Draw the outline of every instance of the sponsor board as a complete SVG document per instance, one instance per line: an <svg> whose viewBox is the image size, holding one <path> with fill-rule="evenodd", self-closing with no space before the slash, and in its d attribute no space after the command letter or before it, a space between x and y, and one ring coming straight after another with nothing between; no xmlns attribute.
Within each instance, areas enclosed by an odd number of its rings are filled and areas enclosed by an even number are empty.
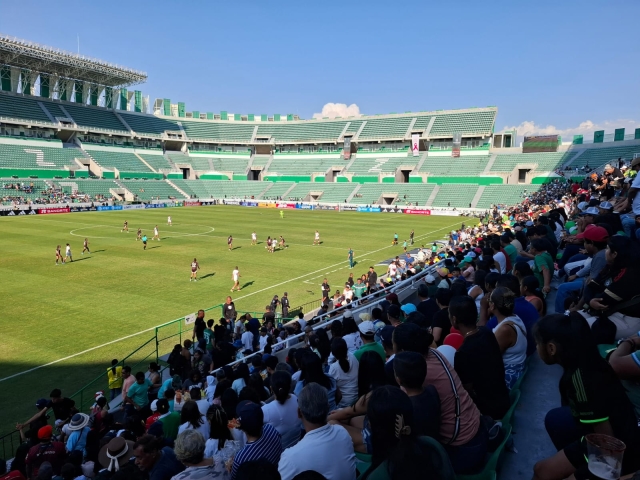
<svg viewBox="0 0 640 480"><path fill-rule="evenodd" d="M275 208L278 206L274 203L270 203L260 202L258 203L258 207L263 208Z"/></svg>
<svg viewBox="0 0 640 480"><path fill-rule="evenodd" d="M184 201L183 205L186 207L189 206L200 206L203 204L199 201Z"/></svg>
<svg viewBox="0 0 640 480"><path fill-rule="evenodd" d="M278 203L277 206L277 208L282 209L295 209L296 207L295 203Z"/></svg>
<svg viewBox="0 0 640 480"><path fill-rule="evenodd" d="M62 208L42 208L38 210L38 214L55 214L70 213L70 207L64 207ZM23 214L25 213L20 213Z"/></svg>
<svg viewBox="0 0 640 480"><path fill-rule="evenodd" d="M71 213L83 212L87 212L90 211L89 207L71 207L70 210ZM95 208L94 209L95 211Z"/></svg>
<svg viewBox="0 0 640 480"><path fill-rule="evenodd" d="M341 210L346 211L357 211L357 208L359 208L355 205L341 205L340 208Z"/></svg>
<svg viewBox="0 0 640 480"><path fill-rule="evenodd" d="M159 204L147 204L143 207L146 209L155 208L165 208L165 204L163 203Z"/></svg>
<svg viewBox="0 0 640 480"><path fill-rule="evenodd" d="M133 204L131 205L123 205L123 210L129 210L140 209L144 209L146 205L142 204Z"/></svg>
<svg viewBox="0 0 640 480"><path fill-rule="evenodd" d="M241 207L242 206L249 207L258 207L258 202L248 201L244 201L240 202Z"/></svg>
<svg viewBox="0 0 640 480"><path fill-rule="evenodd" d="M196 323L195 322L197 317L196 313L193 313L189 314L184 317L186 326L187 325Z"/></svg>
<svg viewBox="0 0 640 480"><path fill-rule="evenodd" d="M201 200L200 203L203 206L208 206L217 205L217 204L216 200ZM183 206L187 206L186 204Z"/></svg>
<svg viewBox="0 0 640 480"><path fill-rule="evenodd" d="M452 210L432 210L430 214L434 216L456 216L460 215L461 212Z"/></svg>
<svg viewBox="0 0 640 480"><path fill-rule="evenodd" d="M382 212L380 207L364 207L360 206L356 208L358 212L378 213Z"/></svg>
<svg viewBox="0 0 640 480"><path fill-rule="evenodd" d="M224 199L223 202L223 204L228 205L240 205L240 200L231 199L231 200Z"/></svg>
<svg viewBox="0 0 640 480"><path fill-rule="evenodd" d="M408 214L419 215L432 215L432 211L427 209L413 208L408 208L404 210L404 213Z"/></svg>
<svg viewBox="0 0 640 480"><path fill-rule="evenodd" d="M110 206L106 205L107 206L99 206L97 207L97 211L118 211L123 210L123 206L121 205Z"/></svg>
<svg viewBox="0 0 640 480"><path fill-rule="evenodd" d="M314 206L309 204L296 204L295 208L298 209L309 210L313 210L314 208Z"/></svg>
<svg viewBox="0 0 640 480"><path fill-rule="evenodd" d="M402 209L401 209L396 206L391 206L387 207L381 207L381 212L384 213L403 213Z"/></svg>

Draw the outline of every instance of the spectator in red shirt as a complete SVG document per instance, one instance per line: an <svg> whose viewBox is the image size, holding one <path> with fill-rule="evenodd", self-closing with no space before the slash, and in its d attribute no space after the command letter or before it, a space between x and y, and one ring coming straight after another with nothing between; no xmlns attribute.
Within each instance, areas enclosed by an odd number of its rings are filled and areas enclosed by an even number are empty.
<svg viewBox="0 0 640 480"><path fill-rule="evenodd" d="M64 464L66 456L65 446L62 442L52 441L52 435L53 431L52 426L48 425L38 429L38 438L40 443L31 448L25 460L28 478L32 479L36 479L42 463L49 462L55 475L60 474L63 463Z"/></svg>

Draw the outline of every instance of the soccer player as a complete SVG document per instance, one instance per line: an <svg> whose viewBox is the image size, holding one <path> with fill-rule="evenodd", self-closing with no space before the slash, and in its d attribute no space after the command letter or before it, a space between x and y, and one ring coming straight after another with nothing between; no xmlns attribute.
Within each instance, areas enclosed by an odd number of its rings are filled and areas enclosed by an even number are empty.
<svg viewBox="0 0 640 480"><path fill-rule="evenodd" d="M172 226L172 220L170 215L169 214L167 221L168 226Z"/></svg>
<svg viewBox="0 0 640 480"><path fill-rule="evenodd" d="M279 238L279 247L281 248L285 248L285 242L283 237L281 235Z"/></svg>
<svg viewBox="0 0 640 480"><path fill-rule="evenodd" d="M157 225L154 228L154 238L153 236L152 240L158 239L156 240L160 241L158 228Z"/></svg>
<svg viewBox="0 0 640 480"><path fill-rule="evenodd" d="M234 283L233 288L232 286L231 292L233 292L236 288L238 292L239 291L242 290L241 289L239 285L240 272L239 271L238 266L236 266L232 273L232 279Z"/></svg>
<svg viewBox="0 0 640 480"><path fill-rule="evenodd" d="M142 236L142 230L139 228L138 227L136 241L141 240Z"/></svg>
<svg viewBox="0 0 640 480"><path fill-rule="evenodd" d="M197 272L200 268L196 258L194 258L192 263L191 264L191 274L190 281L197 281Z"/></svg>
<svg viewBox="0 0 640 480"><path fill-rule="evenodd" d="M348 252L349 268L352 269L354 265L354 253L351 247L350 247Z"/></svg>
<svg viewBox="0 0 640 480"><path fill-rule="evenodd" d="M125 231L128 233L129 233L128 225L128 221L125 220L123 226L122 231L121 229L121 233Z"/></svg>
<svg viewBox="0 0 640 480"><path fill-rule="evenodd" d="M252 239L251 245L256 245L257 243L257 235L255 231L253 231L251 235L251 239Z"/></svg>
<svg viewBox="0 0 640 480"><path fill-rule="evenodd" d="M65 262L65 261L61 254L61 246L59 245L57 245L56 250L56 256L55 265L59 265L58 264L59 259L61 263L64 264Z"/></svg>
<svg viewBox="0 0 640 480"><path fill-rule="evenodd" d="M280 210L280 216L282 220L284 217L284 211L282 210Z"/></svg>
<svg viewBox="0 0 640 480"><path fill-rule="evenodd" d="M147 244L147 238L146 234L144 234L141 239L144 247L143 246L143 250L146 250Z"/></svg>
<svg viewBox="0 0 640 480"><path fill-rule="evenodd" d="M313 245L320 245L320 235L318 229L317 231L316 229L315 234Z"/></svg>
<svg viewBox="0 0 640 480"><path fill-rule="evenodd" d="M68 258L71 262L73 262L71 250L70 244L68 243L66 244L65 257L65 263Z"/></svg>
<svg viewBox="0 0 640 480"><path fill-rule="evenodd" d="M84 255L85 250L86 251L90 254L91 253L88 246L88 240L89 239L85 238L83 244L83 249L81 254Z"/></svg>
<svg viewBox="0 0 640 480"><path fill-rule="evenodd" d="M270 236L268 236L265 248L267 249L269 253L271 253L271 249L272 241Z"/></svg>
<svg viewBox="0 0 640 480"><path fill-rule="evenodd" d="M227 240L229 252L230 251L233 249L233 238L230 234Z"/></svg>
<svg viewBox="0 0 640 480"><path fill-rule="evenodd" d="M412 229L410 233L410 244L413 245L414 243L414 230Z"/></svg>

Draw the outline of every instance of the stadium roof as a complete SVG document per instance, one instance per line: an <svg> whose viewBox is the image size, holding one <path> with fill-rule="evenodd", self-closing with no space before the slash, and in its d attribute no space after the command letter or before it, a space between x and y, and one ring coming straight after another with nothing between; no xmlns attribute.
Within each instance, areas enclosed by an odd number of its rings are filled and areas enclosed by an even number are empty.
<svg viewBox="0 0 640 480"><path fill-rule="evenodd" d="M113 64L107 62L45 46L8 36L0 33L0 64L55 75L69 79L79 80L115 88L144 83L147 78L146 73Z"/></svg>

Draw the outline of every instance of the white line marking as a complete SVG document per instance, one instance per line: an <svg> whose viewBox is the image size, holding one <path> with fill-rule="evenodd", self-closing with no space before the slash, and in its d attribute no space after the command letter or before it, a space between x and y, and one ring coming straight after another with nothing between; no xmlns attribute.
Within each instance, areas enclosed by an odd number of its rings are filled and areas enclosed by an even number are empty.
<svg viewBox="0 0 640 480"><path fill-rule="evenodd" d="M172 322L166 322L126 336L101 344L82 351L47 363L0 379L0 383L37 370L45 367L50 366L101 348L105 346L111 345L127 339L132 338L141 334L152 331L157 328ZM288 283L293 282L333 267L342 265L346 262L343 261L308 273L265 288L233 299L236 301L250 297L254 295ZM416 239L429 236L439 231L451 228L460 222L457 222L448 226L435 230L423 235L416 237ZM393 247L389 245L379 249L368 252L362 255L373 254L387 249ZM358 258L356 255L354 258Z"/></svg>

